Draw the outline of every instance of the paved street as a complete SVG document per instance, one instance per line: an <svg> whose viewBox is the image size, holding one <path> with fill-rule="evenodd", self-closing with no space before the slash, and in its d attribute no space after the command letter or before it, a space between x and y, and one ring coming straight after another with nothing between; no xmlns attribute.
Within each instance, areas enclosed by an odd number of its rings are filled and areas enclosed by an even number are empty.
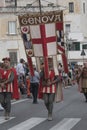
<svg viewBox="0 0 87 130"><path fill-rule="evenodd" d="M21 100L14 102L16 101L12 101L12 109L11 116L10 120L6 121L4 119L3 115L4 111L0 111L0 130L86 130L87 128L87 104L85 101L83 94L80 94L75 86L64 89L63 88L64 96L64 101L59 103L54 103L53 120L54 121L48 121L47 118L47 112L45 108L44 104L42 100L38 100L39 103L37 104L32 104L32 99L22 98Z"/></svg>

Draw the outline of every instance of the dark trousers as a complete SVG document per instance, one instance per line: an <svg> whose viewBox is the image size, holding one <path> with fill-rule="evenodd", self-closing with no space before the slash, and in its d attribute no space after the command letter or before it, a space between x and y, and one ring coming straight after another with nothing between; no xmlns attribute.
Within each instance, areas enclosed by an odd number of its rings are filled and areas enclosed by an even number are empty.
<svg viewBox="0 0 87 130"><path fill-rule="evenodd" d="M56 94L52 93L47 94L49 93L44 93L43 96L44 102L46 107L48 111L48 112L52 114L53 108L53 104L55 96L55 95Z"/></svg>
<svg viewBox="0 0 87 130"><path fill-rule="evenodd" d="M4 92L0 93L0 102L2 106L5 110L6 112L10 113L11 111L11 93L9 92Z"/></svg>
<svg viewBox="0 0 87 130"><path fill-rule="evenodd" d="M37 103L38 90L39 84L37 83L31 83L30 85L32 90L31 91L33 98L33 103Z"/></svg>

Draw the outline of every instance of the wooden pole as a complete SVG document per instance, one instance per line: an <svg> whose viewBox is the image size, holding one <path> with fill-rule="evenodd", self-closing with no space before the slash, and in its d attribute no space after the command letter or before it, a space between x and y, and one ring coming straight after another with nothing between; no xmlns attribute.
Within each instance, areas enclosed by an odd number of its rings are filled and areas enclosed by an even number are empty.
<svg viewBox="0 0 87 130"><path fill-rule="evenodd" d="M49 72L48 62L48 58L46 54L47 49L46 48L45 44L44 43L45 42L44 39L44 29L42 24L41 27L41 38L43 39L43 52L44 64L44 68L45 78L47 79L49 77L49 73L48 70ZM39 5L40 17L42 17L42 12L41 5L41 1L39 0Z"/></svg>
<svg viewBox="0 0 87 130"><path fill-rule="evenodd" d="M40 14L42 14L41 5L41 1L39 0L39 8Z"/></svg>

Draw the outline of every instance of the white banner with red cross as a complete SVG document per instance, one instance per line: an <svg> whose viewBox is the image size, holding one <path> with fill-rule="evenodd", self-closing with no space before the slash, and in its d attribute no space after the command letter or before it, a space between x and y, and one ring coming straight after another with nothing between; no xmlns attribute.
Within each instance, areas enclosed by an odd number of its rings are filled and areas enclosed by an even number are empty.
<svg viewBox="0 0 87 130"><path fill-rule="evenodd" d="M67 66L67 60L65 54L65 48L63 44L64 44L63 25L63 12L61 11L54 11L50 12L46 12L41 15L38 13L33 14L35 13L20 15L18 16L21 29L23 41L24 43L25 50L27 57L29 65L30 70L33 76L34 73L32 65L32 58L33 56L37 58L39 57L43 57L45 66L45 77L47 78L49 74L48 73L48 68L49 70L48 63L48 58L51 56L57 56L58 51L60 53L61 53L64 65L65 66ZM65 61L66 58L66 63ZM54 59L53 61L55 61ZM56 67L57 69L57 66Z"/></svg>
<svg viewBox="0 0 87 130"><path fill-rule="evenodd" d="M55 23L49 23L51 24L46 24L34 25L30 26L31 37L34 51L34 56L39 57L44 57L45 71L45 76L47 79L48 75L48 56L50 56L57 55L57 51L56 36L56 32Z"/></svg>
<svg viewBox="0 0 87 130"><path fill-rule="evenodd" d="M52 24L46 24L36 25L30 26L30 29L32 41L34 52L34 56L39 57L44 56L48 57L46 56L57 55L57 51L56 38L56 34L55 23L50 23Z"/></svg>

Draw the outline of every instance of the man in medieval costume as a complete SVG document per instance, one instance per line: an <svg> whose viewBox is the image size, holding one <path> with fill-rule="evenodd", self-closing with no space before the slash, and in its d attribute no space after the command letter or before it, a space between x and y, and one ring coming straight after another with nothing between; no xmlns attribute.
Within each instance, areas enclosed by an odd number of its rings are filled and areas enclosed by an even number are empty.
<svg viewBox="0 0 87 130"><path fill-rule="evenodd" d="M80 85L82 90L82 94L83 92L87 103L87 61L86 63L85 61L84 66L82 70L79 78L80 78Z"/></svg>
<svg viewBox="0 0 87 130"><path fill-rule="evenodd" d="M46 79L45 80L44 71L42 76L41 74L42 83L42 87L43 99L46 107L48 111L48 121L51 121L52 119L53 105L53 104L55 97L56 87L54 79L55 77L55 73L52 67L50 65L49 70L49 77L50 78Z"/></svg>
<svg viewBox="0 0 87 130"><path fill-rule="evenodd" d="M2 59L3 61L4 66L2 76L0 82L0 102L5 111L5 115L4 113L5 117L5 120L8 120L10 117L11 107L11 103L12 95L15 89L16 89L18 88L13 88L14 74L14 73L11 67L10 66L10 58L6 57ZM17 97L18 99L18 96Z"/></svg>

